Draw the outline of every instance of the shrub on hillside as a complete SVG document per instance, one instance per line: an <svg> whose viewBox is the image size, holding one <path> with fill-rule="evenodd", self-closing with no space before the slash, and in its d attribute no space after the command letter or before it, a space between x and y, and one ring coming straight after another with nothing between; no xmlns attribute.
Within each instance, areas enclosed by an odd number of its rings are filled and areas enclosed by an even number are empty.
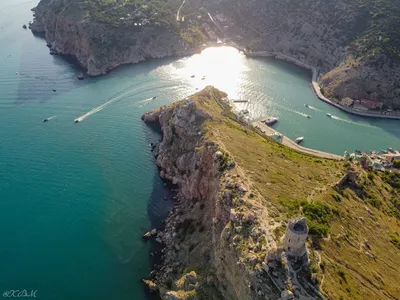
<svg viewBox="0 0 400 300"><path fill-rule="evenodd" d="M398 160L394 160L393 165L393 167L398 168L400 168L400 159Z"/></svg>

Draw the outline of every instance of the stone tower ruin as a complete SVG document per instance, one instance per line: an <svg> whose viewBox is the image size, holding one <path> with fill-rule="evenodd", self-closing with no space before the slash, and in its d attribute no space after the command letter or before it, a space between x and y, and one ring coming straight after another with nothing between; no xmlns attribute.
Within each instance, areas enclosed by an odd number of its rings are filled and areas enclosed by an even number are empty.
<svg viewBox="0 0 400 300"><path fill-rule="evenodd" d="M283 248L287 255L287 256L296 260L300 259L306 256L307 252L306 245L305 243L308 235L308 228L306 224L306 218L302 217L303 218L298 218L289 220L288 227L285 235L283 239Z"/></svg>

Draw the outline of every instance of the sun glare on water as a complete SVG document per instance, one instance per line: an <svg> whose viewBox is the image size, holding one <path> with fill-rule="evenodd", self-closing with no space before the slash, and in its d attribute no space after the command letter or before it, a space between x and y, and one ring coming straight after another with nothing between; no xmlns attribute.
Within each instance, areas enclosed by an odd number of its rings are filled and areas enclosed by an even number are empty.
<svg viewBox="0 0 400 300"><path fill-rule="evenodd" d="M212 85L217 88L226 92L230 98L236 98L240 97L240 92L245 82L245 71L247 71L245 64L245 56L236 49L231 47L215 47L205 49L199 54L179 60L176 64L173 64L169 70L171 76L180 78L186 83L196 88L201 89L208 85Z"/></svg>

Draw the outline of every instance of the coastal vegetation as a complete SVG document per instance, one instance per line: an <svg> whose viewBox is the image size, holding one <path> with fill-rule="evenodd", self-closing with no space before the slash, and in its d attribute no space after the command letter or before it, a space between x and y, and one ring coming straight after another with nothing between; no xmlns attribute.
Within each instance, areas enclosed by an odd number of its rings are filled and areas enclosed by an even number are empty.
<svg viewBox="0 0 400 300"><path fill-rule="evenodd" d="M202 125L206 139L220 146L222 153L229 153L229 159L234 160L240 174L251 182L250 192L252 199L268 209L269 218L264 221L274 228L274 233L277 239L283 235L286 221L293 216L306 216L310 237L308 244L312 252L317 251L322 259L320 264L313 262L313 273L317 273L317 282L324 283L319 288L324 295L333 299L362 299L373 297L379 299L400 297L398 284L399 276L396 265L400 263L399 249L400 211L397 183L399 179L398 174L366 171L354 164L358 174L357 183L338 186L337 182L346 172L349 162L322 159L302 154L281 145L254 128L243 123L232 114L216 89L210 91L203 91L190 98L196 106L210 116ZM250 242L246 237L239 242L239 246L244 252ZM222 166L228 160L228 154L221 155ZM243 232L251 232L250 226Z"/></svg>
<svg viewBox="0 0 400 300"><path fill-rule="evenodd" d="M189 19L188 22L177 22L176 17L177 11L182 2L177 0L156 0L152 1L134 0L82 0L82 7L85 17L92 21L101 23L106 25L138 31L144 26L156 27L169 30L180 34L181 38L190 44L201 44L205 42L207 38L201 29L201 25L196 18ZM197 15L202 15L201 11L197 13L193 10L186 10L185 13L191 15L195 12L197 17Z"/></svg>
<svg viewBox="0 0 400 300"><path fill-rule="evenodd" d="M383 53L387 55L392 59L397 61L400 60L400 33L398 29L400 26L400 7L398 1L394 0L352 0L360 17L360 23L366 24L361 36L359 36L355 45L357 49L354 50L357 56L363 56L374 55L379 53Z"/></svg>
<svg viewBox="0 0 400 300"><path fill-rule="evenodd" d="M86 15L93 20L115 26L128 26L133 27L135 23L140 23L144 25L151 23L152 25L165 26L172 28L176 25L175 14L180 2L178 1L162 1L124 0L82 0L82 6Z"/></svg>

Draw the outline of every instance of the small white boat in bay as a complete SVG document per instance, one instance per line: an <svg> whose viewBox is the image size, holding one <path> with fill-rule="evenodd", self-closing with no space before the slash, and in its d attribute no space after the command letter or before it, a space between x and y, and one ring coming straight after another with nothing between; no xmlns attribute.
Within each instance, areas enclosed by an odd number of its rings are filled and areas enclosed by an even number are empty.
<svg viewBox="0 0 400 300"><path fill-rule="evenodd" d="M332 117L332 114L328 113L326 114L328 117Z"/></svg>
<svg viewBox="0 0 400 300"><path fill-rule="evenodd" d="M295 140L295 141L297 144L301 143L304 139L304 137L297 137Z"/></svg>

